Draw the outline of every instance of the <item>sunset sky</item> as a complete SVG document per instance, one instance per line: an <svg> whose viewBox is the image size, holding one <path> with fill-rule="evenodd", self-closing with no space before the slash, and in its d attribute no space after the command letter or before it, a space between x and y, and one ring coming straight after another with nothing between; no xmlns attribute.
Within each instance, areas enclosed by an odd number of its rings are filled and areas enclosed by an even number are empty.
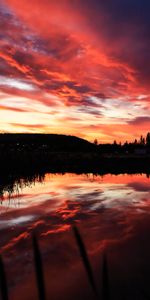
<svg viewBox="0 0 150 300"><path fill-rule="evenodd" d="M144 0L19 0L0 0L0 132L30 132L57 133L75 135L93 141L96 137L99 142L112 142L115 138L118 142L139 138L141 134L145 135L150 129L150 0Z"/></svg>

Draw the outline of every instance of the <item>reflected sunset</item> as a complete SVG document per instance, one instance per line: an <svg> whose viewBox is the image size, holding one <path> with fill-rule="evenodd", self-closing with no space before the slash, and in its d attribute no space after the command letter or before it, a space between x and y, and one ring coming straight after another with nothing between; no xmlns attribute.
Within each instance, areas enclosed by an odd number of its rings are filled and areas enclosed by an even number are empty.
<svg viewBox="0 0 150 300"><path fill-rule="evenodd" d="M87 204L89 202L89 210L94 210L102 207L107 208L115 206L124 209L124 206L128 206L128 204L136 206L136 205L141 203L141 199L145 199L145 197L149 196L150 189L149 184L149 178L144 175L136 174L138 175L126 175L128 174L117 175L107 174L103 176L91 174L78 175L69 173L64 175L60 174L51 174L49 173L44 175L40 183L38 179L33 182L29 183L21 179L20 182L15 182L12 191L9 191L9 187L6 187L1 198L1 208L3 211L6 207L7 212L16 209L18 210L23 209L31 209L34 211L35 207L41 206L44 210L46 205L51 210L56 210L56 207L62 207L66 204L72 201L82 202L87 198Z"/></svg>
<svg viewBox="0 0 150 300"><path fill-rule="evenodd" d="M54 299L60 299L56 289L56 282L61 280L59 287L63 294L63 299L69 299L70 295L81 295L87 299L93 299L91 291L86 282L86 275L80 261L73 237L72 229L72 225L76 224L80 229L90 256L96 276L98 276L98 266L100 269L100 258L103 252L107 250L112 270L112 280L117 298L121 288L126 289L126 293L132 295L132 292L128 284L131 279L126 269L126 264L121 261L124 256L132 266L134 273L137 268L137 276L140 271L138 268L145 268L143 260L139 255L139 250L144 256L148 255L149 243L147 239L147 233L149 229L150 203L150 192L149 179L144 175L114 175L96 176L90 173L81 175L71 174L46 174L40 183L38 178L32 183L28 183L22 179L19 183L14 183L14 191L11 195L5 190L1 200L0 211L0 228L1 233L0 252L4 255L6 266L11 266L11 271L9 275L10 292L12 299L17 299L17 291L26 291L23 299L27 296L36 295L34 278L33 273L31 246L31 234L35 230L39 238L45 264L45 270L47 278L54 283L49 285L47 281L48 295L53 295ZM118 276L121 276L122 280L119 284L118 291L115 288L115 280L118 280ZM75 283L79 275L83 276L80 286ZM19 276L19 283L16 291L15 284L17 276ZM145 241L145 246L139 244L141 239ZM24 275L19 273L22 267L24 270ZM120 275L121 270L120 268L124 268L124 273ZM29 282L28 274L29 269L31 273ZM83 289L85 285L89 295ZM9 259L10 255L13 257L13 262ZM65 265L67 265L67 273L65 270ZM55 274L55 281L52 275ZM68 282L71 284L69 289ZM24 252L21 251L23 246ZM143 284L141 280L139 284Z"/></svg>

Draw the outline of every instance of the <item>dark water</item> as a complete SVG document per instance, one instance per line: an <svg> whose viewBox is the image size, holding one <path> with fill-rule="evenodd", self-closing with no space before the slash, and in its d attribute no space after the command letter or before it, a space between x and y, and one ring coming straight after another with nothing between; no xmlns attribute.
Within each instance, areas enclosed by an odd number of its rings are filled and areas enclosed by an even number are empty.
<svg viewBox="0 0 150 300"><path fill-rule="evenodd" d="M150 288L149 284L150 276L150 179L143 175L116 175L94 176L90 174L83 175L69 174L46 174L45 178L31 182L20 179L10 190L8 186L3 187L3 195L1 195L0 214L0 251L4 259L6 268L10 299L15 300L38 299L37 294L33 262L31 235L34 230L38 237L43 261L47 295L47 299L67 299L95 299L86 274L72 230L72 225L76 224L79 229L85 244L92 266L99 293L101 294L102 283L101 272L103 252L107 253L108 261L111 299L150 299Z"/></svg>

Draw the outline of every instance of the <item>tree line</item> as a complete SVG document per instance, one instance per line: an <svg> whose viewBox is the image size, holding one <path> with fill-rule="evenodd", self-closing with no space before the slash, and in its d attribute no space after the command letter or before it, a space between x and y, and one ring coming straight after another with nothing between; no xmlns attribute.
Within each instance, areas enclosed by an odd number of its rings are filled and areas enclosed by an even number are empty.
<svg viewBox="0 0 150 300"><path fill-rule="evenodd" d="M145 137L142 134L139 139L139 140L136 139L132 142L125 141L124 143L119 142L118 144L116 140L113 140L115 141L111 144L112 143L106 143L104 144L100 143L99 144L97 139L94 140L94 143L97 147L101 153L132 153L143 154L150 153L150 132L148 132Z"/></svg>

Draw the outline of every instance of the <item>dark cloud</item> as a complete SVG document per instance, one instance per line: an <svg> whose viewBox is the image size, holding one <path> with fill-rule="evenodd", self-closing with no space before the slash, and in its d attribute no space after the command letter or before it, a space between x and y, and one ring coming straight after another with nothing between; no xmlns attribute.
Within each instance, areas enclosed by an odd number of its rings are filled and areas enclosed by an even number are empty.
<svg viewBox="0 0 150 300"><path fill-rule="evenodd" d="M139 116L141 117L137 117L132 120L131 119L128 123L132 125L141 125L145 123L150 123L150 117L146 116Z"/></svg>
<svg viewBox="0 0 150 300"><path fill-rule="evenodd" d="M121 62L127 63L135 69L136 73L137 80L141 80L143 84L149 83L150 77L150 50L149 52L150 44L149 32L150 24L149 12L150 10L150 2L147 0L132 0L134 1L126 0L109 0L103 1L93 0L89 0L85 2L87 3L80 2L80 8L83 12L88 14L89 18L89 27L93 29L97 35L97 40L98 42L98 37L102 37L105 42L105 51L111 55L111 57L117 59ZM76 1L76 5L79 5L79 1Z"/></svg>

